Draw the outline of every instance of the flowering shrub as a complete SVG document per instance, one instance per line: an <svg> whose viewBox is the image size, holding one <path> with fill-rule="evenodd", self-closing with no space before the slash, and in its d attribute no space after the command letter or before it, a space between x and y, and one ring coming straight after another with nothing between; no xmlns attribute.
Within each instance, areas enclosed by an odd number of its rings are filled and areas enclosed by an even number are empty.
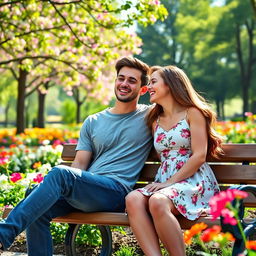
<svg viewBox="0 0 256 256"><path fill-rule="evenodd" d="M225 142L240 143L255 143L256 141L256 115L254 115L250 112L246 112L245 115L247 117L246 121L241 121L237 122L231 121L226 121L218 122L215 128L219 134L223 135L225 139Z"/></svg>
<svg viewBox="0 0 256 256"><path fill-rule="evenodd" d="M0 207L7 205L16 205L24 196L25 191L30 185L41 182L43 178L52 167L60 163L60 158L62 150L62 145L53 146L51 145L47 145L36 147L30 148L24 145L19 145L17 146L13 144L9 149L3 148L5 147L0 148Z"/></svg>
<svg viewBox="0 0 256 256"><path fill-rule="evenodd" d="M25 132L19 135L15 135L16 133L16 129L0 129L0 145L5 146L14 145L12 144L19 145L35 146L48 144L55 145L64 144L65 142L70 143L76 143L79 135L79 127L75 127L70 129L50 128L33 128L25 129Z"/></svg>
<svg viewBox="0 0 256 256"><path fill-rule="evenodd" d="M244 253L238 256L246 256L244 255L252 256L256 256L256 241L248 241L244 233L243 228L238 215L239 203L240 200L248 196L246 192L235 189L229 189L225 191L222 191L218 194L212 197L209 203L211 210L212 221L222 216L224 224L237 225L241 235L246 248ZM192 240L193 240L202 247L203 252L198 252L195 254L200 255L209 256L211 255L208 248L205 244L214 245L219 247L221 251L221 256L231 256L231 252L227 245L231 241L235 241L235 239L231 234L227 232L225 233L221 232L221 227L217 225L207 229L207 225L204 223L197 223L190 228L192 229L184 231L184 240L187 245L191 244ZM233 201L236 204L232 204Z"/></svg>

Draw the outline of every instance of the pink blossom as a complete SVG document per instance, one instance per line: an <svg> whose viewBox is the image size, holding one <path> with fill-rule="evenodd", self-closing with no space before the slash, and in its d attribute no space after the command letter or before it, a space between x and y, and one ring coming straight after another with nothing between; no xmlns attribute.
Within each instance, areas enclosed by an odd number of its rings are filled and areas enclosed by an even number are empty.
<svg viewBox="0 0 256 256"><path fill-rule="evenodd" d="M168 165L166 161L164 162L163 163L162 174L166 173L168 168Z"/></svg>
<svg viewBox="0 0 256 256"><path fill-rule="evenodd" d="M180 148L179 153L179 154L183 156L187 154L188 150L189 149L184 148Z"/></svg>
<svg viewBox="0 0 256 256"><path fill-rule="evenodd" d="M162 151L163 155L163 157L167 158L169 154L170 150L168 149L166 149Z"/></svg>
<svg viewBox="0 0 256 256"><path fill-rule="evenodd" d="M190 137L190 133L189 129L182 129L181 134L181 135L183 138L187 138Z"/></svg>
<svg viewBox="0 0 256 256"><path fill-rule="evenodd" d="M4 165L8 163L9 158L7 157L1 157L0 160L0 165Z"/></svg>
<svg viewBox="0 0 256 256"><path fill-rule="evenodd" d="M192 204L196 205L196 204L198 200L198 195L196 194L194 194L191 199L192 199Z"/></svg>
<svg viewBox="0 0 256 256"><path fill-rule="evenodd" d="M222 210L221 213L222 217L224 218L223 221L224 224L236 225L237 224L237 220L234 217L234 213L228 209L227 210L226 208Z"/></svg>
<svg viewBox="0 0 256 256"><path fill-rule="evenodd" d="M164 133L160 133L162 134L159 134L156 140L157 143L162 141L166 136Z"/></svg>
<svg viewBox="0 0 256 256"><path fill-rule="evenodd" d="M22 179L22 177L21 173L12 173L10 179L13 183L17 182L17 181Z"/></svg>
<svg viewBox="0 0 256 256"><path fill-rule="evenodd" d="M244 115L248 117L253 115L253 113L251 112L245 112Z"/></svg>
<svg viewBox="0 0 256 256"><path fill-rule="evenodd" d="M179 169L177 170L181 169L181 168L184 164L184 162L183 161L179 161L176 165L176 169Z"/></svg>
<svg viewBox="0 0 256 256"><path fill-rule="evenodd" d="M33 179L34 182L40 183L44 178L40 172L39 174L37 174L36 178Z"/></svg>
<svg viewBox="0 0 256 256"><path fill-rule="evenodd" d="M183 206L185 205L178 205L177 207L180 212L184 214L186 214L186 212L187 212L185 207Z"/></svg>
<svg viewBox="0 0 256 256"><path fill-rule="evenodd" d="M211 208L210 210L212 217L213 221L223 214L221 214L223 209L226 208L227 204L231 202L235 199L240 199L244 198L248 196L248 193L235 189L229 189L225 191L222 191L210 199L209 204Z"/></svg>

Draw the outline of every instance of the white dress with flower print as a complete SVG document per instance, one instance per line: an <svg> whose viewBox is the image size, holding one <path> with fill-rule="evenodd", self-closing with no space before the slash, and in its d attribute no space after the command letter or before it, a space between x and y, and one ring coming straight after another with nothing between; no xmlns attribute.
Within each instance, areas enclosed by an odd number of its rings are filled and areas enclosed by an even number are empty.
<svg viewBox="0 0 256 256"><path fill-rule="evenodd" d="M207 163L204 163L194 175L180 182L171 185L154 193L162 193L172 200L179 212L188 219L193 220L197 219L201 214L209 211L209 207L208 203L210 198L218 192L220 191L215 177L211 169ZM156 150L160 156L161 160L161 165L158 170L157 174L155 178L155 182L164 182L178 171L188 160L192 152L191 149L191 143L190 128L185 117L167 132L157 124L154 136L154 145ZM145 190L141 189L140 190L144 195L149 195Z"/></svg>

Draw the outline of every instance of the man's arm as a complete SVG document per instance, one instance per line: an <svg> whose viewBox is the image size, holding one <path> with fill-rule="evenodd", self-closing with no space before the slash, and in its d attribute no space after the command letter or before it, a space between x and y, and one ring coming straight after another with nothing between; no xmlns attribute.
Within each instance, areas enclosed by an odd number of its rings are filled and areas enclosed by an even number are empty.
<svg viewBox="0 0 256 256"><path fill-rule="evenodd" d="M87 170L87 168L91 160L92 156L92 152L83 150L78 150L76 153L75 159L74 160L71 166L72 167L78 168L82 170Z"/></svg>

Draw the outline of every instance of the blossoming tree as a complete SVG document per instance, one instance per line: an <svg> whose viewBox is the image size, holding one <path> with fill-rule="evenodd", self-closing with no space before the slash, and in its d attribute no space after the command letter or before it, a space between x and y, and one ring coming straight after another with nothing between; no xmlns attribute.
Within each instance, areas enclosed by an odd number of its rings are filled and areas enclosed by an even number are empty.
<svg viewBox="0 0 256 256"><path fill-rule="evenodd" d="M136 36L132 36L126 28L137 22L144 25L154 23L157 19L166 17L167 13L165 9L158 0L122 1L94 0L42 0L38 1L32 0L3 0L0 4L0 68L9 69L18 82L17 119L17 133L23 132L25 127L24 116L25 98L45 82L52 78L52 74L56 73L55 78L60 81L62 85L69 86L81 84L83 80L91 81L98 78L101 74L103 69L107 67L112 60L117 58L125 51L130 54L137 53L140 42Z"/></svg>

